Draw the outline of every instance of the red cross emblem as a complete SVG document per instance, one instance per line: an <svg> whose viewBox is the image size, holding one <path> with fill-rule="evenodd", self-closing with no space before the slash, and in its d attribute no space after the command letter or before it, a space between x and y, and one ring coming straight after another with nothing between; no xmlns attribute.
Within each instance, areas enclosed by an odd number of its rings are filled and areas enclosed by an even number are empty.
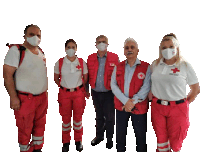
<svg viewBox="0 0 200 152"><path fill-rule="evenodd" d="M82 66L78 65L76 67L78 70L82 68L80 67Z"/></svg>
<svg viewBox="0 0 200 152"><path fill-rule="evenodd" d="M181 71L177 69L179 68L174 68L176 69L172 69L170 70L174 72L173 73L179 72Z"/></svg>
<svg viewBox="0 0 200 152"><path fill-rule="evenodd" d="M145 78L145 74L141 72L139 73L138 74L138 78L140 79L144 79Z"/></svg>

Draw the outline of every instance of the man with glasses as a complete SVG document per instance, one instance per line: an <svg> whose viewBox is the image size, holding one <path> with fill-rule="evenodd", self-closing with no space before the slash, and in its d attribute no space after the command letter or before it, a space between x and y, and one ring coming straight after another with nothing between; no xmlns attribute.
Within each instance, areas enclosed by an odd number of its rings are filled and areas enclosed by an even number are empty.
<svg viewBox="0 0 200 152"><path fill-rule="evenodd" d="M114 68L113 73L111 79L111 85L112 91L115 95L114 100L116 112L116 132L117 152L125 152L126 150L125 145L126 147L126 137L129 117L131 116L132 123L134 130L136 138L137 152L147 152L146 138L147 124L147 119L148 101L147 96L150 90L150 79L151 73L150 68L148 63L139 60L137 57L139 51L137 43L133 38L129 38L125 40L124 47L124 55L126 56L127 60L121 62Z"/></svg>

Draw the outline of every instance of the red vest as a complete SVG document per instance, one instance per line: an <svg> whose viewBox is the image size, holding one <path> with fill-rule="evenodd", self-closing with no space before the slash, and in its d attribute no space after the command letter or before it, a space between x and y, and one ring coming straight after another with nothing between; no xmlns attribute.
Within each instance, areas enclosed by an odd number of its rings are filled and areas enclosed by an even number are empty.
<svg viewBox="0 0 200 152"><path fill-rule="evenodd" d="M129 90L129 98L132 98L134 94L136 94L140 89L142 87L149 64L145 62L141 61L141 62L142 63L137 65L133 75L132 79L130 83ZM116 80L119 87L122 92L124 93L124 85L125 67L125 61L123 61L118 64L116 72ZM141 102L136 104L135 106L135 110L132 111L133 114L143 114L147 113L148 109L148 99L146 98L145 100ZM115 108L118 110L122 111L123 103L115 96L114 98Z"/></svg>
<svg viewBox="0 0 200 152"><path fill-rule="evenodd" d="M114 66L118 64L118 55L114 53L108 52L107 53L106 61L105 63L104 80L104 85L107 90L111 90L110 84L111 80L111 76L114 68ZM87 63L89 76L89 82L91 86L92 89L94 89L96 84L96 79L98 71L99 64L97 56L97 53L94 53L89 56L88 57Z"/></svg>

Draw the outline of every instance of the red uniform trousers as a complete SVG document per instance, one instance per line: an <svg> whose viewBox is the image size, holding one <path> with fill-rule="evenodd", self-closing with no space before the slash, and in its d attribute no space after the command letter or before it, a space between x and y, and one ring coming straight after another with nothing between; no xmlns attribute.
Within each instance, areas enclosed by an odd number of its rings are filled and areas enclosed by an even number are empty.
<svg viewBox="0 0 200 152"><path fill-rule="evenodd" d="M154 97L152 101L151 108L151 116L153 127L155 131L157 138L157 152L163 151L166 152L170 152L170 146L173 151L180 151L182 146L183 141L186 137L189 126L189 102L186 100L184 103L176 104L175 101L170 101L170 105L162 105L158 103L157 102L157 98Z"/></svg>
<svg viewBox="0 0 200 152"><path fill-rule="evenodd" d="M60 88L59 91L58 99L59 105L59 110L60 114L62 117L63 124L62 125L62 143L69 143L71 139L70 133L71 131L71 125L72 109L73 111L73 121L74 137L75 142L82 141L83 130L82 123L82 117L86 103L85 98L85 93L84 86L76 91L72 92L70 92Z"/></svg>
<svg viewBox="0 0 200 152"><path fill-rule="evenodd" d="M33 96L32 94L27 93L25 93L29 95L26 95L18 93L18 97L19 97L21 103L20 110L16 110L14 111L16 122L16 124L18 128L18 140L20 147L20 151L23 152L31 152L35 149L40 149L43 147L44 139L44 135L46 120L46 116L48 103L47 94L46 92L43 93L37 96ZM31 133L32 135L32 142L29 144L31 137Z"/></svg>

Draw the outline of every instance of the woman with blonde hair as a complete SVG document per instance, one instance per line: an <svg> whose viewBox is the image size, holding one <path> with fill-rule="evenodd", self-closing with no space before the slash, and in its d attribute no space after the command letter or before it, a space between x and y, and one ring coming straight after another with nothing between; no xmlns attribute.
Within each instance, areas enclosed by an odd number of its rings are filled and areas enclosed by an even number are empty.
<svg viewBox="0 0 200 152"><path fill-rule="evenodd" d="M198 79L191 65L180 56L179 43L175 35L172 33L164 36L160 44L159 51L159 58L153 62L151 66L152 74L151 78L152 82L151 90L153 95L151 107L151 114L153 127L155 131L157 138L157 152L171 152L171 148L175 152L179 152L181 149L183 141L187 135L187 131L189 127L189 104L194 100L197 95L199 90L198 88L199 86ZM186 94L186 85L188 84L191 90L187 96Z"/></svg>

